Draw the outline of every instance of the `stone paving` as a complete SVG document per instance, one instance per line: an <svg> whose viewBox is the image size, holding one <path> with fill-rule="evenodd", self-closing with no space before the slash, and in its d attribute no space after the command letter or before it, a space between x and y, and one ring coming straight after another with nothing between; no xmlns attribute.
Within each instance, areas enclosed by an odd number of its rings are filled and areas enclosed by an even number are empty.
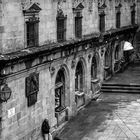
<svg viewBox="0 0 140 140"><path fill-rule="evenodd" d="M136 84L140 84L140 63L136 63L129 65L129 67L122 73L118 73L113 76L110 80L104 82L107 83L113 83L117 84L115 83L122 84L131 85Z"/></svg>
<svg viewBox="0 0 140 140"><path fill-rule="evenodd" d="M100 98L96 101L93 101L88 105L81 111L72 119L66 125L59 135L60 139L63 140L140 140L140 95L138 94L112 94L106 93L108 94L102 94Z"/></svg>

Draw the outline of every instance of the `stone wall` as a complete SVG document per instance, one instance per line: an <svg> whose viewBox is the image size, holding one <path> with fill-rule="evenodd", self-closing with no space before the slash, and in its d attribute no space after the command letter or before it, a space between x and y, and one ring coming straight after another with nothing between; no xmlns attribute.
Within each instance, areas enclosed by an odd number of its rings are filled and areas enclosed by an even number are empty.
<svg viewBox="0 0 140 140"><path fill-rule="evenodd" d="M0 49L2 53L12 52L15 51L26 48L26 38L25 19L22 10L22 8L24 4L29 2L29 0L24 0L20 1L14 0L8 1L10 0L3 0L1 4L2 6L2 30L1 34L2 38L1 43L2 41L1 49ZM74 33L74 17L72 7L73 9L73 4L74 0L59 0L61 1L51 0L40 1L38 0L32 0L32 2L38 2L40 5L41 9L39 17L40 17L39 30L39 45L42 45L47 44L51 42L56 42L56 21L57 11L58 7L62 9L65 16L66 14L67 16L67 24L66 39L69 40L75 38ZM98 1L96 0L90 0L92 1L86 0L79 0L79 4L81 1L85 9L82 10L83 22L83 32L82 30L83 35L86 35L94 33L99 32L98 25L99 20L98 5ZM118 1L110 0L112 1L108 0L106 2L105 15L106 13L106 30L112 29L115 28L115 6L119 5ZM126 1L122 0L121 3L122 4L121 11L121 26L126 26L131 24L130 17L131 19L130 12L130 6L132 5L132 1ZM103 0L102 3L104 2Z"/></svg>
<svg viewBox="0 0 140 140"><path fill-rule="evenodd" d="M10 70L10 67L5 68L5 73L13 73L4 80L12 90L12 94L8 102L2 104L3 109L2 112L2 129L3 127L1 138L3 140L20 140L25 139L38 140L42 140L41 129L41 125L44 119L47 118L51 126L52 131L57 128L57 122L55 116L55 89L55 82L57 73L61 67L64 67L66 70L68 80L67 84L67 88L66 92L67 96L65 103L68 110L68 118L75 115L78 111L75 103L75 69L78 62L82 60L84 64L85 74L84 78L85 78L84 88L85 100L86 105L92 97L92 93L90 92L91 88L91 76L87 73L90 73L91 67L91 60L95 52L92 48L85 51L80 51L79 47L79 53L76 54L76 56L72 55L66 58L58 59L54 60L52 63L45 63L39 66L35 66L38 62L38 58L33 61L31 68L25 70L25 66L23 63L19 64L19 68L18 70L15 64L12 70ZM32 72L39 72L39 91L37 97L37 101L34 106L28 107L27 104L27 99L25 95L25 78L29 76ZM98 66L100 70L98 77L100 79L102 79L102 74L103 62L102 58L99 53L100 58L99 61L100 65ZM55 68L55 71L52 75L50 72L50 66ZM75 64L73 68L71 67L72 61L75 56ZM15 110L13 114L11 115L7 112ZM55 54L55 57L59 57L60 52ZM97 53L101 52L97 48ZM92 55L89 60L89 54ZM54 59L54 57L51 58Z"/></svg>

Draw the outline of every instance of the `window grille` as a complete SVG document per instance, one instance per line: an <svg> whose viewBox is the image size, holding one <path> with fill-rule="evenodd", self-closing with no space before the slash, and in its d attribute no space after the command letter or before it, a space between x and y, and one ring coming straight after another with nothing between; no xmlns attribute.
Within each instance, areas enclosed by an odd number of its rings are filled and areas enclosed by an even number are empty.
<svg viewBox="0 0 140 140"><path fill-rule="evenodd" d="M80 38L82 37L82 17L75 17L75 37Z"/></svg>
<svg viewBox="0 0 140 140"><path fill-rule="evenodd" d="M116 14L116 28L120 28L120 26L121 22L120 24L121 18L121 14L122 13L118 12Z"/></svg>
<svg viewBox="0 0 140 140"><path fill-rule="evenodd" d="M65 17L63 18L61 17L60 19L58 16L57 21L57 40L58 42L62 42L66 40L66 18Z"/></svg>
<svg viewBox="0 0 140 140"><path fill-rule="evenodd" d="M105 30L105 14L100 14L99 26L100 32L104 32Z"/></svg>
<svg viewBox="0 0 140 140"><path fill-rule="evenodd" d="M135 11L132 11L131 14L131 24L134 25L135 23Z"/></svg>
<svg viewBox="0 0 140 140"><path fill-rule="evenodd" d="M27 46L29 47L33 47L38 46L38 29L39 23L37 22L28 22L26 23L27 25Z"/></svg>

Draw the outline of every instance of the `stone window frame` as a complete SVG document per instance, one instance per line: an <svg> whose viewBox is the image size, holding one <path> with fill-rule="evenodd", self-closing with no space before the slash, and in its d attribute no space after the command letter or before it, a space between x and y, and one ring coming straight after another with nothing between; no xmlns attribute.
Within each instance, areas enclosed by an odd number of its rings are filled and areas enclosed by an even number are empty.
<svg viewBox="0 0 140 140"><path fill-rule="evenodd" d="M30 2L31 3L27 3L23 4L23 12L25 23L25 43L27 47L35 47L39 45L39 21L40 23L39 17L39 13L42 9L40 7L38 3L34 3ZM31 43L32 42L34 43Z"/></svg>
<svg viewBox="0 0 140 140"><path fill-rule="evenodd" d="M26 22L26 37L27 47L35 47L39 45L39 29L38 31L39 27L39 20L37 19L33 20L35 19L30 19L30 20Z"/></svg>
<svg viewBox="0 0 140 140"><path fill-rule="evenodd" d="M61 10L63 9L59 9L59 11L57 11L57 15L56 19L57 25L56 24L57 28L57 42L62 42L66 41L66 27L67 15L64 15L63 11Z"/></svg>
<svg viewBox="0 0 140 140"><path fill-rule="evenodd" d="M104 3L100 6L99 2L98 4L98 8L99 18L99 31L101 32L105 32L105 27L106 29L105 24L106 21L105 16L106 16L105 11L106 6L107 7L105 3L105 0Z"/></svg>
<svg viewBox="0 0 140 140"><path fill-rule="evenodd" d="M85 79L84 75L85 75L84 69L83 62L80 60L77 64L75 71L75 92L83 92L84 88L83 88L85 83Z"/></svg>
<svg viewBox="0 0 140 140"><path fill-rule="evenodd" d="M78 6L77 5L74 9L73 7L74 21L74 26L75 24L74 29L74 33L76 38L82 38L82 20L83 16L82 15L82 11L84 7L82 3L79 3Z"/></svg>
<svg viewBox="0 0 140 140"><path fill-rule="evenodd" d="M116 28L120 28L121 26L121 8L122 6L119 2L118 6L115 7L116 21Z"/></svg>
<svg viewBox="0 0 140 140"><path fill-rule="evenodd" d="M136 19L136 12L135 7L136 9L136 4L135 3L130 7L131 11L131 25L137 24L135 23Z"/></svg>
<svg viewBox="0 0 140 140"><path fill-rule="evenodd" d="M25 83L25 88L27 101L28 107L32 106L33 105L37 102L37 96L39 89L39 73L31 73L27 78L26 76Z"/></svg>

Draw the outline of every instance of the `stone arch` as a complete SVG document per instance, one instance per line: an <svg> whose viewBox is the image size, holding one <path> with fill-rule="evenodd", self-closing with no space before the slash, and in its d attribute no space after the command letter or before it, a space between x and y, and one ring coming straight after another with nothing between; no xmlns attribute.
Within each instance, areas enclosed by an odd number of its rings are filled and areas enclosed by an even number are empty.
<svg viewBox="0 0 140 140"><path fill-rule="evenodd" d="M64 86L59 88L62 88L64 95L62 95L64 99L63 99L62 103L63 102L62 108L63 107L65 107L70 105L70 100L69 102L70 98L69 91L70 93L69 89L70 83L70 79L69 70L66 64L63 64L63 66L62 64L56 73L55 80L55 96L56 94L57 91L56 91L59 87L60 86ZM62 80L64 81L61 81Z"/></svg>
<svg viewBox="0 0 140 140"><path fill-rule="evenodd" d="M111 51L112 53L111 48L112 47L108 46L105 52L104 59L104 80L106 80L110 78L112 73L112 55Z"/></svg>
<svg viewBox="0 0 140 140"><path fill-rule="evenodd" d="M95 56L94 54L91 60L91 71L90 69L91 75L91 79L97 79L98 78L99 70L100 64L99 66L100 59L99 55L96 51Z"/></svg>
<svg viewBox="0 0 140 140"><path fill-rule="evenodd" d="M78 91L83 92L85 84L86 79L85 81L85 79L86 75L85 77L86 71L85 66L83 60L84 59L80 59L77 63L75 70L75 91Z"/></svg>
<svg viewBox="0 0 140 140"><path fill-rule="evenodd" d="M66 87L65 89L66 85L66 78L64 73L65 73L64 69L62 68L63 69L59 69L59 71L57 73L55 81L55 112L57 112L58 110L58 113L61 109L65 108L65 93Z"/></svg>
<svg viewBox="0 0 140 140"><path fill-rule="evenodd" d="M119 44L117 44L114 51L114 56L115 60L119 60L120 47Z"/></svg>
<svg viewBox="0 0 140 140"><path fill-rule="evenodd" d="M104 61L105 68L106 67L110 67L111 65L111 58L112 60L111 55L112 55L111 52L111 48L108 47L105 52Z"/></svg>

